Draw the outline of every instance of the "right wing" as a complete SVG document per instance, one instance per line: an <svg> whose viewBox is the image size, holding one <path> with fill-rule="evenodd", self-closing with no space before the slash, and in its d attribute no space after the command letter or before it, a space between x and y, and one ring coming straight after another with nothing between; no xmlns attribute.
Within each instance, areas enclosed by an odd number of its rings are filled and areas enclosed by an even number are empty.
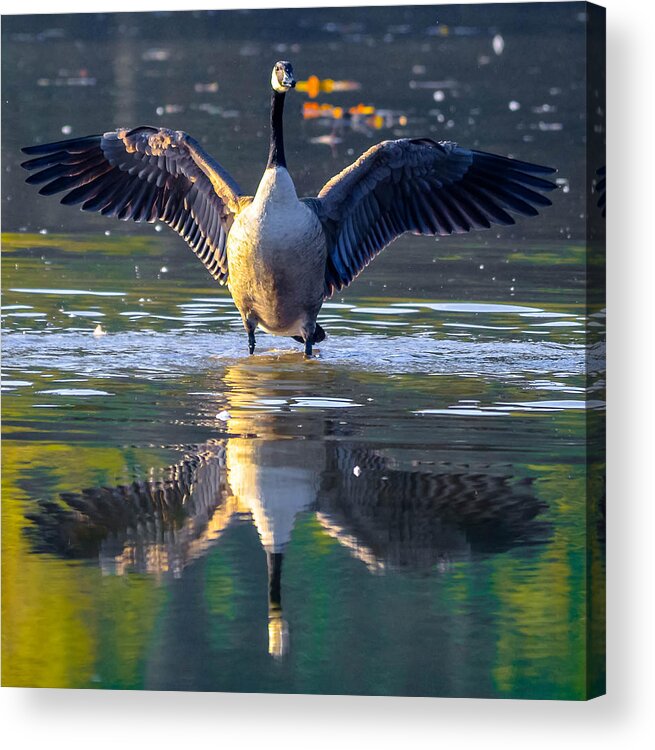
<svg viewBox="0 0 655 750"><path fill-rule="evenodd" d="M246 200L232 177L201 148L200 144L184 132L148 127L139 127L132 130L119 129L108 133L22 148L25 153L38 156L21 164L27 170L39 170L26 179L29 184L43 184L39 194L48 195L65 192L61 202L66 205L82 204L82 210L95 211L124 220L164 222L182 236L213 277L221 283L226 283L228 275L228 262L225 248L228 233L234 218Z"/></svg>
<svg viewBox="0 0 655 750"><path fill-rule="evenodd" d="M425 235L447 235L488 228L495 224L508 225L515 223L511 213L527 216L537 216L538 208L550 205L551 201L543 194L556 188L556 184L545 178L555 171L551 168L461 147L452 142L437 142L423 138L385 141L369 149L359 159L330 180L310 204L319 216L330 239L325 281L325 298L345 287L392 241L406 232Z"/></svg>

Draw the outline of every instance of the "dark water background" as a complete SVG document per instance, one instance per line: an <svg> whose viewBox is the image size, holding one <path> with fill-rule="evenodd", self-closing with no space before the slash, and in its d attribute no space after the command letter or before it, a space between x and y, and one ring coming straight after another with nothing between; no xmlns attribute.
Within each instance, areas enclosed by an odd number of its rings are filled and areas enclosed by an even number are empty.
<svg viewBox="0 0 655 750"><path fill-rule="evenodd" d="M602 458L588 451L586 431L604 410L603 352L590 342L604 326L604 311L587 306L584 5L574 4L12 17L3 19L2 57L3 83L3 684L40 686L552 698L582 698L588 690L587 666L602 655L602 633L589 630L588 613L604 592L588 588L603 570L603 532L596 518ZM295 343L261 334L257 356L248 358L244 331L226 289L217 287L179 238L157 225L124 224L62 207L23 183L20 146L142 123L189 131L232 172L246 191L254 191L266 159L269 68L277 58L292 60L298 77L357 81L359 90L320 94L317 101L345 107L370 103L385 114L383 125L302 119L303 92L290 94L285 123L288 162L300 194L315 194L327 179L380 139L426 135L557 167L560 189L543 215L508 228L446 239L406 237L396 242L352 286L325 305L319 320L329 333L317 360L305 363Z"/></svg>

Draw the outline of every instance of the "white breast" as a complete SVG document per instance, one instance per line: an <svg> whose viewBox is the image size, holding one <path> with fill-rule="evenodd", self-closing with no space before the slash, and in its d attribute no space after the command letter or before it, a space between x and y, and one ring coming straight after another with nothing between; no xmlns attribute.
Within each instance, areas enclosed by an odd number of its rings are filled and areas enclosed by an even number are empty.
<svg viewBox="0 0 655 750"><path fill-rule="evenodd" d="M281 207L297 203L298 199L293 181L288 171L285 167L277 167L268 167L264 172L260 182L255 196L254 203L267 204L272 202Z"/></svg>
<svg viewBox="0 0 655 750"><path fill-rule="evenodd" d="M322 240L322 228L318 219L314 212L298 199L294 184L286 168L274 167L265 170L253 201L237 218L230 232L230 245L245 244L259 255L282 251L288 254L295 247L307 247Z"/></svg>

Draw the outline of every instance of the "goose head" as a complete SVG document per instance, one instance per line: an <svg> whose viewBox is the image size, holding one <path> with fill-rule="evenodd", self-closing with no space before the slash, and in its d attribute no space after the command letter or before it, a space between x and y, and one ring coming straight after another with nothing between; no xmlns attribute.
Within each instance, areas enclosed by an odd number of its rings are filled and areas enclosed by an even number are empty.
<svg viewBox="0 0 655 750"><path fill-rule="evenodd" d="M285 93L290 89L296 87L296 82L291 63L287 61L277 61L273 68L271 78L271 85L274 91L281 93Z"/></svg>

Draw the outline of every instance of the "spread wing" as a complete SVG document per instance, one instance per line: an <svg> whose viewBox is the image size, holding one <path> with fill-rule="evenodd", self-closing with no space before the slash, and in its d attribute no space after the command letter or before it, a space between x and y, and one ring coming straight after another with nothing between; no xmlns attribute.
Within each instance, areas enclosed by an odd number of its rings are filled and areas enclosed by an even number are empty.
<svg viewBox="0 0 655 750"><path fill-rule="evenodd" d="M60 203L67 205L82 204L80 208L125 220L154 222L163 221L182 236L215 279L222 283L227 280L228 266L225 249L227 234L244 199L240 197L240 189L229 173L207 154L195 140L184 132L148 127L140 127L132 130L119 129L113 132L23 148L24 153L37 156L21 165L28 170L37 170L26 179L29 184L43 185L39 191L43 196L66 192Z"/></svg>
<svg viewBox="0 0 655 750"><path fill-rule="evenodd" d="M397 237L407 232L428 235L448 235L515 223L511 213L527 216L537 215L537 207L549 206L551 202L544 194L557 186L542 176L554 173L554 169L496 155L463 148L452 142L436 142L429 139L401 139L383 142L368 150L355 162L329 181L312 203L323 223L329 240L325 282L325 297L350 284L369 262Z"/></svg>

